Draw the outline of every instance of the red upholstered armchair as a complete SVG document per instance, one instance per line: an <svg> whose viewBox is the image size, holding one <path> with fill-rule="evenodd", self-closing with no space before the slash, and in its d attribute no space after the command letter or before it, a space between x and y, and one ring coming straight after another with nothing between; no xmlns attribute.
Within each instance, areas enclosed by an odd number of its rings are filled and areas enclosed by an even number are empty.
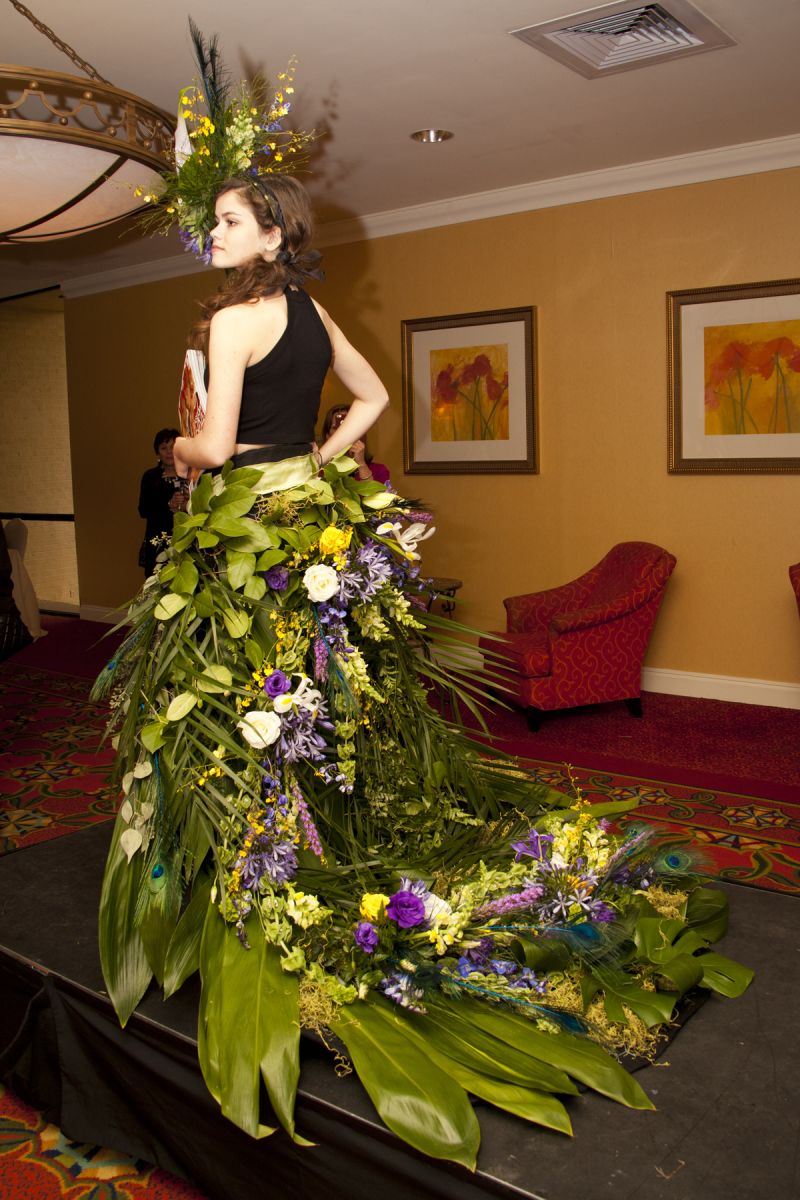
<svg viewBox="0 0 800 1200"><path fill-rule="evenodd" d="M658 546L644 542L626 542L615 545L602 561L576 580L556 588L503 600L507 613L507 631L500 642L484 637L480 644L492 662L501 659L499 673L520 704L528 709L529 725L536 730L542 711L624 699L634 715L641 715L641 669L649 638L670 576L677 562L674 556Z"/></svg>
<svg viewBox="0 0 800 1200"><path fill-rule="evenodd" d="M794 591L798 606L798 610L800 611L800 562L789 567L789 575Z"/></svg>

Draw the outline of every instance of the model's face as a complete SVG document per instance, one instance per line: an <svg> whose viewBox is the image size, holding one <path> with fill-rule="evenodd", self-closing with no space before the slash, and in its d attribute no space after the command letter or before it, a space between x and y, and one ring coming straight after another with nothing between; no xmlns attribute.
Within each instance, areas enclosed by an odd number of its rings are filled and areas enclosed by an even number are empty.
<svg viewBox="0 0 800 1200"><path fill-rule="evenodd" d="M211 231L212 247L212 266L223 268L238 268L258 257L270 261L275 258L280 244L280 231L275 228L265 232L259 225L252 209L237 191L228 191L219 197L215 205L216 225Z"/></svg>
<svg viewBox="0 0 800 1200"><path fill-rule="evenodd" d="M159 443L157 450L158 458L162 465L169 466L174 465L174 439L170 439Z"/></svg>
<svg viewBox="0 0 800 1200"><path fill-rule="evenodd" d="M332 432L336 430L342 423L347 415L347 410L337 410L332 414L330 426Z"/></svg>

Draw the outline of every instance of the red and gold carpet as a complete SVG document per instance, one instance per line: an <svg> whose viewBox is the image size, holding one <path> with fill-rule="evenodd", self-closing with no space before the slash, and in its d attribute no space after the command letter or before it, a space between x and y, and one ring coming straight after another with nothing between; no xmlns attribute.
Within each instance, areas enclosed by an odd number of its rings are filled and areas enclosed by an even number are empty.
<svg viewBox="0 0 800 1200"><path fill-rule="evenodd" d="M0 672L0 853L18 849L74 831L94 822L111 819L115 811L115 799L109 788L109 770L114 755L110 746L99 746L104 723L104 709L87 703L88 684L86 679L17 664L17 659L4 663Z"/></svg>
<svg viewBox="0 0 800 1200"><path fill-rule="evenodd" d="M47 1123L37 1111L0 1086L0 1200L204 1200L204 1196L191 1184L141 1160L135 1160L115 1151L71 1142L54 1126Z"/></svg>

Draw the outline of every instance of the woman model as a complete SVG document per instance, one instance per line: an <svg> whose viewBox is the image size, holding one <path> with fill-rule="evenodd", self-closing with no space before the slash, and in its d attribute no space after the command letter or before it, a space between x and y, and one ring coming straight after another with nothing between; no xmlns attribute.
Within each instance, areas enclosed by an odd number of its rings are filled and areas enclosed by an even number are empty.
<svg viewBox="0 0 800 1200"><path fill-rule="evenodd" d="M165 539L172 533L174 513L186 507L186 493L182 481L175 468L173 450L175 440L179 435L179 430L174 428L164 428L155 433L153 445L158 461L157 465L145 471L141 479L138 506L139 516L146 521L145 535L140 553L140 562L146 577L151 575L155 569L156 559Z"/></svg>
<svg viewBox="0 0 800 1200"><path fill-rule="evenodd" d="M176 470L203 469L185 513L175 513L172 543L129 611L130 634L97 683L94 696L110 695L123 797L105 870L100 913L100 950L107 990L124 1025L154 977L168 996L198 969L202 981L197 1048L205 1080L225 1115L255 1137L267 1132L258 1102L262 1079L276 1120L293 1136L301 1028L341 1040L384 1121L415 1148L474 1167L480 1132L467 1092L547 1127L569 1132L569 1117L554 1092L577 1092L573 1078L633 1107L652 1107L644 1092L602 1048L585 1039L584 995L624 985L626 1002L653 1013L653 993L634 984L653 973L633 952L620 963L619 947L639 917L640 893L660 876L641 833L616 843L597 817L630 804L586 806L532 783L528 773L473 742L444 715L486 694L486 672L458 671L457 628L424 612L417 545L430 532L426 515L361 472L345 451L363 438L388 402L383 384L323 309L299 286L314 270L309 203L300 184L274 171L297 142L280 143L275 132L289 88L285 83L263 117L249 94L225 108L214 80L212 118L194 118L194 146L157 201L191 243L230 273L224 288L208 302L194 341L209 352L209 390L205 424L197 436L174 442ZM316 448L312 442L322 383L329 365L355 396L343 421ZM268 166L252 167L258 137ZM699 967L680 976L709 985ZM549 972L570 983L551 993Z"/></svg>
<svg viewBox="0 0 800 1200"><path fill-rule="evenodd" d="M348 450L348 454L356 462L358 478L362 480L373 480L385 485L390 484L390 473L386 465L375 461L367 448L366 438L360 438ZM336 405L327 411L323 424L321 441L326 441L332 432L340 426L348 414L350 405Z"/></svg>

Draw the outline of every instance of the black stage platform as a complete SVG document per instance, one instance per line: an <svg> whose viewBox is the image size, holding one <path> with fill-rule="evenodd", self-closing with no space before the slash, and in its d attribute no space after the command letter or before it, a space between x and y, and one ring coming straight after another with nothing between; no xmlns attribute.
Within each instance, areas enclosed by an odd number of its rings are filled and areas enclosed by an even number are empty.
<svg viewBox="0 0 800 1200"><path fill-rule="evenodd" d="M668 1047L666 1064L645 1069L638 1077L659 1108L655 1113L632 1112L591 1093L567 1101L576 1134L572 1140L536 1128L485 1106L478 1107L483 1135L477 1174L420 1157L382 1128L357 1078L337 1078L330 1055L311 1041L305 1049L297 1127L317 1146L300 1149L281 1133L257 1142L245 1137L223 1119L205 1090L196 1061L195 1032L197 993L189 987L165 1004L151 992L123 1033L102 990L95 935L100 876L112 826L104 824L0 858L0 1046L5 1083L46 1112L72 1139L115 1147L192 1179L213 1200L301 1200L322 1194L326 1200L472 1200L490 1196L556 1200L731 1200L794 1200L800 1193L797 1149L800 1118L798 898L742 887L730 888L732 928L723 949L755 969L757 979L743 999L728 1002L712 996Z"/></svg>

